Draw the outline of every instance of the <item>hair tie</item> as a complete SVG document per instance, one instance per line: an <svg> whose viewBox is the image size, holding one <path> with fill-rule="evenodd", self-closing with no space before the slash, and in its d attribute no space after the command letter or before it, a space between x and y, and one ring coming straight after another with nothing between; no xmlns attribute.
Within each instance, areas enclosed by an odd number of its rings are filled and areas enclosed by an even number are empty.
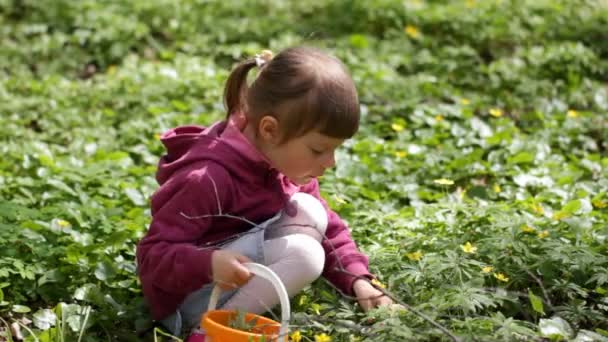
<svg viewBox="0 0 608 342"><path fill-rule="evenodd" d="M259 67L261 67L268 62L273 58L273 54L272 51L268 50L263 50L260 54L256 54L255 59L256 65Z"/></svg>

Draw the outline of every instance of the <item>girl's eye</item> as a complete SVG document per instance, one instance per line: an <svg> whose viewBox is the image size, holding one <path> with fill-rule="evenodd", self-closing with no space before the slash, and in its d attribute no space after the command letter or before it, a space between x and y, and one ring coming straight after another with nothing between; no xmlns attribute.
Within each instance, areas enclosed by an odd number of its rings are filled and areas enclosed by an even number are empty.
<svg viewBox="0 0 608 342"><path fill-rule="evenodd" d="M312 154L319 155L323 154L323 151L314 149L312 148L309 149L314 153Z"/></svg>

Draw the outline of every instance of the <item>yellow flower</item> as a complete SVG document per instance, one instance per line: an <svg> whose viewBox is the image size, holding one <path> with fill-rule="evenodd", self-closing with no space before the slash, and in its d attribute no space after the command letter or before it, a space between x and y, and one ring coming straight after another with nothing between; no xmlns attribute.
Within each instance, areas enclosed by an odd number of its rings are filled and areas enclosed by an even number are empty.
<svg viewBox="0 0 608 342"><path fill-rule="evenodd" d="M495 117L501 117L503 115L503 111L501 109L497 108L492 108L491 110L490 108L489 114Z"/></svg>
<svg viewBox="0 0 608 342"><path fill-rule="evenodd" d="M505 274L501 273L495 273L493 274L496 279L503 282L508 282L509 280L509 279Z"/></svg>
<svg viewBox="0 0 608 342"><path fill-rule="evenodd" d="M492 272L494 268L492 267L494 266L486 266L482 268L482 272L484 273L488 273Z"/></svg>
<svg viewBox="0 0 608 342"><path fill-rule="evenodd" d="M564 211L559 211L555 213L554 212L553 219L557 221L561 220L570 216L571 215Z"/></svg>
<svg viewBox="0 0 608 342"><path fill-rule="evenodd" d="M500 193L502 190L499 184L494 184L493 189L495 193Z"/></svg>
<svg viewBox="0 0 608 342"><path fill-rule="evenodd" d="M470 100L465 98L462 98L460 101L462 105L468 105L470 104Z"/></svg>
<svg viewBox="0 0 608 342"><path fill-rule="evenodd" d="M537 234L538 237L542 239L543 238L547 237L549 234L550 233L546 230L542 231Z"/></svg>
<svg viewBox="0 0 608 342"><path fill-rule="evenodd" d="M372 284L377 286L378 287L383 288L383 289L387 287L384 284L378 280L374 278L374 279L371 280L371 282Z"/></svg>
<svg viewBox="0 0 608 342"><path fill-rule="evenodd" d="M315 337L315 342L330 342L332 341L331 337L325 334L326 333L321 333L323 334L317 335Z"/></svg>
<svg viewBox="0 0 608 342"><path fill-rule="evenodd" d="M435 118L436 121L439 122L444 120L444 117L441 115L437 115Z"/></svg>
<svg viewBox="0 0 608 342"><path fill-rule="evenodd" d="M534 203L532 206L532 209L536 214L541 215L544 213L544 209L542 205L538 203Z"/></svg>
<svg viewBox="0 0 608 342"><path fill-rule="evenodd" d="M464 252L468 254L472 254L476 253L477 249L477 247L473 246L470 242L466 242L465 244L460 246L460 247Z"/></svg>
<svg viewBox="0 0 608 342"><path fill-rule="evenodd" d="M404 126L401 124L397 123L393 123L391 126L392 129L397 132L400 132L404 130Z"/></svg>
<svg viewBox="0 0 608 342"><path fill-rule="evenodd" d="M394 153L396 157L400 159L405 157L407 156L407 152L403 151L397 151Z"/></svg>
<svg viewBox="0 0 608 342"><path fill-rule="evenodd" d="M420 34L419 29L415 26L411 25L407 25L404 30L407 35L412 38L417 38Z"/></svg>
<svg viewBox="0 0 608 342"><path fill-rule="evenodd" d="M465 5L466 5L467 8L470 8L475 7L476 3L476 1L474 0L467 0Z"/></svg>
<svg viewBox="0 0 608 342"><path fill-rule="evenodd" d="M567 112L567 116L571 118L575 118L578 117L578 112L575 110L568 110Z"/></svg>
<svg viewBox="0 0 608 342"><path fill-rule="evenodd" d="M416 261L422 260L421 259L423 255L419 249L418 251L411 253L407 253L406 256L407 256L409 260Z"/></svg>
<svg viewBox="0 0 608 342"><path fill-rule="evenodd" d="M606 208L608 205L607 203L601 200L597 199L593 200L592 201L592 205L597 208L600 209Z"/></svg>
<svg viewBox="0 0 608 342"><path fill-rule="evenodd" d="M532 227L525 225L521 227L521 230L525 233L534 233L535 231L536 230Z"/></svg>
<svg viewBox="0 0 608 342"><path fill-rule="evenodd" d="M454 183L455 182L449 179L441 178L442 179L438 179L434 180L434 183L442 185L453 185Z"/></svg>
<svg viewBox="0 0 608 342"><path fill-rule="evenodd" d="M161 137L160 134L156 133L155 135L154 133L154 139L156 140L160 140Z"/></svg>
<svg viewBox="0 0 608 342"><path fill-rule="evenodd" d="M300 331L294 331L290 336L292 342L299 342L303 339L302 338Z"/></svg>
<svg viewBox="0 0 608 342"><path fill-rule="evenodd" d="M112 65L107 68L106 72L108 75L112 75L116 73L116 66L114 65Z"/></svg>
<svg viewBox="0 0 608 342"><path fill-rule="evenodd" d="M61 228L65 228L70 226L70 223L67 221L60 219L58 220L57 221L57 225L61 227Z"/></svg>

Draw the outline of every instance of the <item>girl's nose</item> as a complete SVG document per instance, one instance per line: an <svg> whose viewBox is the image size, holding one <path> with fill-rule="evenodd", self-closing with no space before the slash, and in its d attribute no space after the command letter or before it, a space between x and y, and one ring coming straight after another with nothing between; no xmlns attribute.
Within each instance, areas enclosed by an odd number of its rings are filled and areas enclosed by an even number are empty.
<svg viewBox="0 0 608 342"><path fill-rule="evenodd" d="M332 152L328 154L328 155L323 162L323 167L327 169L328 168L333 168L335 165L335 153L333 150Z"/></svg>

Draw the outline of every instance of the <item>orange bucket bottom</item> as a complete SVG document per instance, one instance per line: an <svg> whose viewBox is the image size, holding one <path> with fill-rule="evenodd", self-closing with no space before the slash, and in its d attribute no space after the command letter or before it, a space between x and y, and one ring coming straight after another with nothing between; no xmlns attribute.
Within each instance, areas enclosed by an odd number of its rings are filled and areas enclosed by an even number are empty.
<svg viewBox="0 0 608 342"><path fill-rule="evenodd" d="M228 326L228 322L238 315L235 311L223 310L213 310L205 313L201 321L201 326L205 331L208 339L212 342L256 342L263 341L268 342L272 341L275 342L279 341L278 335L280 328L280 323L265 317L246 312L245 318L247 322L256 320L255 325L250 332L234 329ZM286 335L281 341L289 341Z"/></svg>

